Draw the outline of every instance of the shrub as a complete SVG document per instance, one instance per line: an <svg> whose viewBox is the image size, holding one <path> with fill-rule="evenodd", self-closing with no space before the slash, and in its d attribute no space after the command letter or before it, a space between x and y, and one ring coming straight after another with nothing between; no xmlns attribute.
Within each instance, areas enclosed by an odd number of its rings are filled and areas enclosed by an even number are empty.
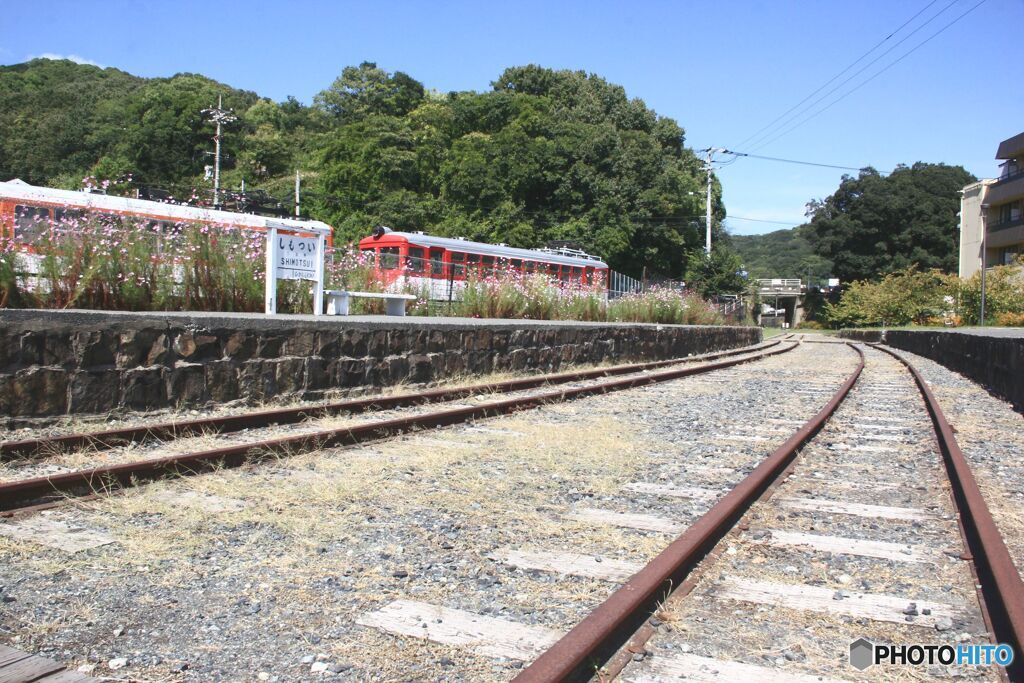
<svg viewBox="0 0 1024 683"><path fill-rule="evenodd" d="M997 315L996 320L996 324L1000 326L1015 327L1024 327L1024 313L1004 312Z"/></svg>
<svg viewBox="0 0 1024 683"><path fill-rule="evenodd" d="M993 267L986 272L986 318L998 320L1003 313L1024 314L1024 265L1019 258L1014 265ZM966 281L962 281L959 290L959 301L958 312L969 325L979 323L980 309L981 277L979 272Z"/></svg>
<svg viewBox="0 0 1024 683"><path fill-rule="evenodd" d="M833 327L882 326L906 325L911 323L924 324L931 318L944 318L948 313L952 313L958 288L956 278L937 270L919 271L914 265L903 270L888 274L879 282L859 281L852 282L837 304L825 303L824 318Z"/></svg>

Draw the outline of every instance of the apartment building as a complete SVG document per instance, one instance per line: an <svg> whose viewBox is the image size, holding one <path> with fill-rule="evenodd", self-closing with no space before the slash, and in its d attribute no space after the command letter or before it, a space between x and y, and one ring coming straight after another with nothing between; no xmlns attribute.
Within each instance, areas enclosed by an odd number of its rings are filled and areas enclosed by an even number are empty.
<svg viewBox="0 0 1024 683"><path fill-rule="evenodd" d="M960 235L959 274L962 278L970 277L981 269L983 261L989 267L1010 263L1016 256L1024 254L1024 132L999 143L996 160L1001 160L999 177L974 183L962 189Z"/></svg>

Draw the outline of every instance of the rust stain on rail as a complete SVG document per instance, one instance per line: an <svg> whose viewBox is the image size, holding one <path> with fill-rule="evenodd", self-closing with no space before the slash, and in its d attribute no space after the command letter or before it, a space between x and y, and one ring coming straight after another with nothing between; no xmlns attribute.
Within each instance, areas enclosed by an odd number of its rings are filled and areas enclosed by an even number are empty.
<svg viewBox="0 0 1024 683"><path fill-rule="evenodd" d="M1014 649L1014 661L1006 670L1011 681L1024 681L1024 583L982 494L971 469L937 400L918 370L899 354L879 344L870 345L892 356L909 369L923 397L934 426L968 546L978 572L986 610L991 621L993 641L1010 644Z"/></svg>
<svg viewBox="0 0 1024 683"><path fill-rule="evenodd" d="M658 603L664 600L731 529L746 511L793 461L799 449L819 431L849 393L864 369L864 352L848 343L860 357L858 366L825 407L803 426L662 552L514 679L515 683L546 683L590 680L596 671L616 653L654 612Z"/></svg>

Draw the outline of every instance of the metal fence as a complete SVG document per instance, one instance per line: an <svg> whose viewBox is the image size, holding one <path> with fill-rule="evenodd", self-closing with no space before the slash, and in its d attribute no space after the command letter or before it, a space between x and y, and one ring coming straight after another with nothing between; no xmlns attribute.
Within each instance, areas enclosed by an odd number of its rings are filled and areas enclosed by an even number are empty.
<svg viewBox="0 0 1024 683"><path fill-rule="evenodd" d="M618 298L627 294L640 293L644 290L643 282L639 280L613 270L609 270L608 293L608 299Z"/></svg>

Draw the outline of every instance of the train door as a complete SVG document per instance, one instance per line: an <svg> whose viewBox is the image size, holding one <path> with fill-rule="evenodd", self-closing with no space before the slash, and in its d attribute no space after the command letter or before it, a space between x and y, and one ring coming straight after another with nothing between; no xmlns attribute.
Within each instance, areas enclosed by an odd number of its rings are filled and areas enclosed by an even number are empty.
<svg viewBox="0 0 1024 683"><path fill-rule="evenodd" d="M439 247L431 247L428 253L429 270L428 274L431 292L431 298L436 299L440 299L447 298L447 290L448 284L445 276L444 249Z"/></svg>

